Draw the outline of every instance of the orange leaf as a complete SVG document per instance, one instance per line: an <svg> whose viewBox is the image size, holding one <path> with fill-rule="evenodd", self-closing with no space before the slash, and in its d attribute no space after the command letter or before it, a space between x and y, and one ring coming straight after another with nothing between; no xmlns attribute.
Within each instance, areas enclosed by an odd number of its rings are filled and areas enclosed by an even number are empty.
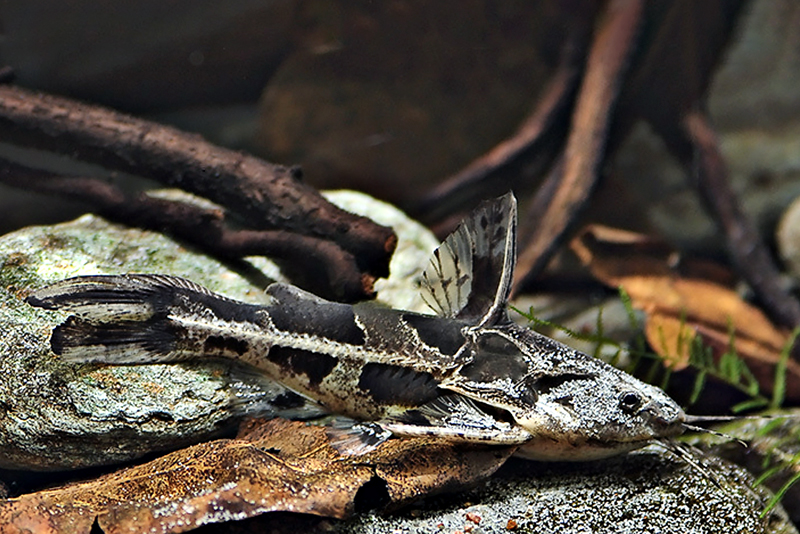
<svg viewBox="0 0 800 534"><path fill-rule="evenodd" d="M694 276L683 276L677 271L678 255L657 240L638 234L594 225L587 228L572 241L571 247L596 278L613 287L622 287L630 297L633 306L644 311L647 316L645 332L649 344L670 365L680 370L688 364L690 344L695 335L700 335L712 348L717 357L726 351L732 333L735 351L746 363L758 380L762 391L772 391L775 369L782 351L791 338L788 331L776 327L761 310L746 302L734 291L718 282ZM787 399L800 400L800 365L791 360L787 368ZM701 272L723 272L704 263Z"/></svg>

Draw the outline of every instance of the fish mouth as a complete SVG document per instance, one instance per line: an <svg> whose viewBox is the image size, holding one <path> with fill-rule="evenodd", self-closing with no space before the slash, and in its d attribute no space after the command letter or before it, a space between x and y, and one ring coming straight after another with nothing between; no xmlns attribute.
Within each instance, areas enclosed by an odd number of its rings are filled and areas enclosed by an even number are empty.
<svg viewBox="0 0 800 534"><path fill-rule="evenodd" d="M654 441L659 445L695 470L719 488L723 488L725 480L721 478L703 461L705 454L699 449L691 444L676 440L673 436ZM735 442L747 449L750 445L741 439L715 430L696 425L695 423L722 422L742 419L744 416L700 416L684 414L680 423L683 431L688 431L714 435L730 442Z"/></svg>
<svg viewBox="0 0 800 534"><path fill-rule="evenodd" d="M643 419L647 427L651 430L652 434L649 439L654 440L677 437L681 435L688 429L687 424L687 416L679 407L676 411L669 406L665 409L653 401L640 410L637 415Z"/></svg>
<svg viewBox="0 0 800 534"><path fill-rule="evenodd" d="M683 418L676 419L672 419L656 416L651 419L650 423L654 430L654 434L653 438L658 439L667 439L676 437L681 435L693 428L692 426L687 424Z"/></svg>

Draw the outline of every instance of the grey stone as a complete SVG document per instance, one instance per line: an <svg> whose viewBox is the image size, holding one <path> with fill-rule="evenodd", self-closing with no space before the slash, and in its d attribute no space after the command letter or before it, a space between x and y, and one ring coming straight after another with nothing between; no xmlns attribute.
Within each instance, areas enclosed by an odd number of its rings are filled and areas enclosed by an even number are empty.
<svg viewBox="0 0 800 534"><path fill-rule="evenodd" d="M31 290L70 276L132 272L181 275L227 296L248 302L265 302L263 290L213 259L186 249L161 234L110 224L89 214L72 222L49 227L31 227L0 237L0 468L43 470L66 469L117 463L154 452L175 449L219 435L248 415L303 417L319 416L320 410L309 403L285 408L286 390L253 370L222 361L134 366L74 365L62 361L48 351L51 329L65 318L65 314L32 308L23 301ZM428 255L437 243L433 235L392 207L355 193L331 193L332 199L396 227L399 236L398 251L391 263L392 275L377 286L386 304L420 311L424 308L418 293L418 278ZM248 258L265 278L282 279L277 267L265 258Z"/></svg>
<svg viewBox="0 0 800 534"><path fill-rule="evenodd" d="M162 272L181 274L232 297L253 302L261 299L261 292L239 276L211 260L183 248L159 234L111 225L94 216L85 216L75 221L51 227L27 228L0 238L0 403L0 467L19 469L65 469L121 462L150 452L176 448L218 435L248 413L271 411L270 401L286 390L261 378L253 380L254 372L222 362L168 365L128 366L73 365L60 360L49 351L50 330L65 318L64 314L36 309L27 305L23 300L30 290L73 275L131 272Z"/></svg>
<svg viewBox="0 0 800 534"><path fill-rule="evenodd" d="M776 232L776 243L782 260L788 272L795 280L800 279L800 196L791 203L782 216Z"/></svg>
<svg viewBox="0 0 800 534"><path fill-rule="evenodd" d="M600 462L569 464L546 464L512 459L497 476L481 487L458 495L431 500L418 507L396 515L363 514L349 521L334 524L332 531L341 534L376 532L412 534L468 532L472 534L528 533L532 534L647 533L671 534L736 533L797 533L780 506L760 517L770 493L761 486L752 491L753 477L744 469L714 457L705 457L699 460L711 477L654 446L620 457Z"/></svg>

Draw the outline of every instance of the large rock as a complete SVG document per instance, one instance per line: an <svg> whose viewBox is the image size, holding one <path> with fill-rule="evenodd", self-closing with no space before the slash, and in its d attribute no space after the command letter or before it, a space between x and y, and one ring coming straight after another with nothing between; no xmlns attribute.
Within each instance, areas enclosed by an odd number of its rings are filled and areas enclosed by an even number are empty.
<svg viewBox="0 0 800 534"><path fill-rule="evenodd" d="M390 516L363 514L350 521L333 525L332 532L343 534L379 532L426 533L524 533L528 534L649 533L670 534L797 533L781 507L760 517L770 493L762 487L751 488L755 479L744 469L714 457L697 458L706 474L655 446L613 459L593 463L549 464L512 460L488 483L472 491L447 498L435 499L406 513Z"/></svg>
<svg viewBox="0 0 800 534"><path fill-rule="evenodd" d="M64 314L35 309L22 300L33 289L72 275L132 272L163 272L181 274L228 296L258 302L261 293L244 279L207 258L187 250L159 234L115 226L93 216L85 216L73 222L50 227L27 228L0 238L0 442L0 467L18 469L64 469L113 463L135 458L149 452L175 448L222 433L255 406L274 399L291 401L295 396L287 396L284 389L261 380L247 380L252 373L223 362L192 364L105 367L98 365L77 365L64 362L49 352L49 338L53 327L65 318Z"/></svg>
<svg viewBox="0 0 800 534"><path fill-rule="evenodd" d="M65 318L65 314L32 308L22 300L31 290L70 276L132 272L177 274L225 295L248 302L264 302L263 289L215 260L186 249L160 234L110 224L89 214L73 222L49 227L30 227L0 238L0 405L0 468L43 470L67 469L116 463L136 458L148 453L174 449L221 434L249 414L307 417L320 413L297 396L248 369L220 361L159 365L125 366L79 365L63 362L48 350L51 330ZM398 228L399 250L392 263L393 276L378 285L380 292L402 307L420 310L423 304L414 285L426 257L436 243L432 235L389 206L350 192L333 195L351 209L361 208ZM263 258L252 258L252 263L266 278L280 278L277 268Z"/></svg>

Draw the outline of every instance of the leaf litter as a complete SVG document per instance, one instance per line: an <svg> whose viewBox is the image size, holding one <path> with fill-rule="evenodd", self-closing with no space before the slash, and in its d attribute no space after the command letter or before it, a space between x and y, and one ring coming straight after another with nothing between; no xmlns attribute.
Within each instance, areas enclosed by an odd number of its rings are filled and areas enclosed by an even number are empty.
<svg viewBox="0 0 800 534"><path fill-rule="evenodd" d="M746 364L745 373L751 373L761 392L772 392L775 385L776 370L785 373L785 399L800 402L800 363L785 357L787 345L793 341L792 333L775 325L761 310L747 302L731 287L732 280L724 270L709 262L684 260L666 244L652 237L599 225L589 225L572 241L571 248L597 279L610 286L622 288L629 297L632 305L646 313L645 335L650 346L672 370L678 371L691 366L695 339L710 349L712 359L729 367L733 355Z"/></svg>
<svg viewBox="0 0 800 534"><path fill-rule="evenodd" d="M79 482L10 499L0 504L0 530L5 534L35 532L45 534L67 532L78 534L91 532L95 521L104 533L170 533L185 532L206 524L243 519L269 512L292 512L342 519L364 508L393 508L426 495L454 490L474 484L495 472L515 450L511 448L459 445L432 438L390 440L371 453L361 456L341 456L330 445L324 427L280 419L251 421L244 425L236 439L222 439L189 447L140 465L120 470L90 481Z"/></svg>

